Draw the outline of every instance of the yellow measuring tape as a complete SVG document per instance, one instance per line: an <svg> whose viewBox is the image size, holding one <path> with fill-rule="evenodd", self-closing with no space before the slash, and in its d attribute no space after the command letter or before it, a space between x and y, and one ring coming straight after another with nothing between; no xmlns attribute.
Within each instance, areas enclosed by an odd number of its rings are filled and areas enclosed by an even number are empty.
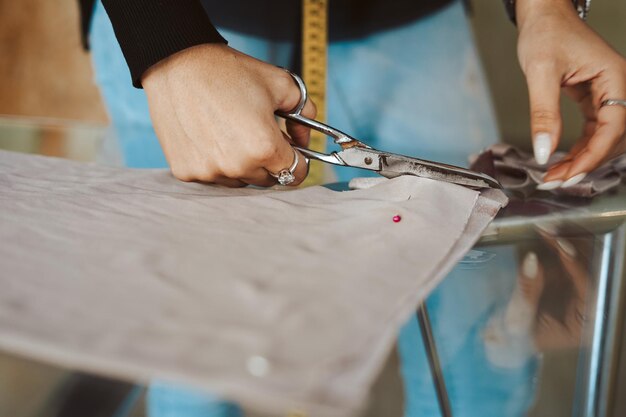
<svg viewBox="0 0 626 417"><path fill-rule="evenodd" d="M326 118L326 90L328 27L328 0L302 0L302 77L307 87L308 93L316 105L317 109L317 120L325 122ZM309 174L303 184L304 186L325 184L325 168L323 162L311 160ZM327 140L325 135L316 131L311 131L311 141L308 148L320 152L325 152Z"/></svg>

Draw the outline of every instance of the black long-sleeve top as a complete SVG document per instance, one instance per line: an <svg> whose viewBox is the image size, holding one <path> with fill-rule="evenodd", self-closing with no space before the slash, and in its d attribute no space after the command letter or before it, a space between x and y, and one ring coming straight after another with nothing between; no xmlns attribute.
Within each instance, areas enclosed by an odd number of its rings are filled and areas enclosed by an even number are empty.
<svg viewBox="0 0 626 417"><path fill-rule="evenodd" d="M102 0L108 14L130 70L134 87L141 87L141 76L150 67L161 60L181 50L204 43L227 43L215 27L211 19L220 27L230 28L245 33L281 40L297 40L300 26L300 0L139 0ZM417 19L451 2L451 0L330 0L329 5L329 38L340 39L359 37L376 31L401 25ZM95 0L79 0L81 7L83 38L87 46L89 24Z"/></svg>

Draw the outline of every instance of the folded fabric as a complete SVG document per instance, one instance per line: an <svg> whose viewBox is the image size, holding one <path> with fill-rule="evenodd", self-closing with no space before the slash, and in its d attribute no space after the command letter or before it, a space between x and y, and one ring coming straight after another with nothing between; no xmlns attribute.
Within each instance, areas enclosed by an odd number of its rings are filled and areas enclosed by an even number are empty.
<svg viewBox="0 0 626 417"><path fill-rule="evenodd" d="M161 378L205 389L260 411L281 414L296 409L318 416L348 416L358 411L401 326L422 300L473 244L507 199L499 190L479 192L450 184L413 177L391 179L365 190L338 192L320 187L286 191L226 188L177 181L166 170L131 170L0 151L0 271L0 349L61 365L135 381Z"/></svg>
<svg viewBox="0 0 626 417"><path fill-rule="evenodd" d="M505 189L513 191L525 196L533 194L536 190L537 185L543 183L543 177L550 166L565 157L565 152L555 152L546 165L540 165L536 163L532 155L507 144L494 144L480 154L474 156L470 159L471 169L491 175L499 181ZM585 177L583 181L573 186L566 188L559 188L549 191L555 194L583 197L591 197L608 191L619 186L626 175L626 154L608 162Z"/></svg>

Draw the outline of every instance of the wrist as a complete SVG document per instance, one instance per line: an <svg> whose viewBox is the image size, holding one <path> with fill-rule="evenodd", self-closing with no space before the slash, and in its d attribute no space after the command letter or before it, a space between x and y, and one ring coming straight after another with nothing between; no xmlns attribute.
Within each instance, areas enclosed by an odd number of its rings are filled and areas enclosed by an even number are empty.
<svg viewBox="0 0 626 417"><path fill-rule="evenodd" d="M572 0L516 0L515 11L517 19L518 27L521 31L524 26L531 23L536 19L540 17L553 16L559 16L565 18L573 16L578 18L577 12Z"/></svg>
<svg viewBox="0 0 626 417"><path fill-rule="evenodd" d="M163 78L170 70L179 70L182 68L188 68L192 65L196 65L197 58L201 57L203 64L210 68L215 64L214 60L218 60L225 50L229 49L228 45L221 43L207 43L189 47L176 52L169 56L157 62L150 67L142 74L141 81L142 85L146 88L146 83L150 83L151 79Z"/></svg>

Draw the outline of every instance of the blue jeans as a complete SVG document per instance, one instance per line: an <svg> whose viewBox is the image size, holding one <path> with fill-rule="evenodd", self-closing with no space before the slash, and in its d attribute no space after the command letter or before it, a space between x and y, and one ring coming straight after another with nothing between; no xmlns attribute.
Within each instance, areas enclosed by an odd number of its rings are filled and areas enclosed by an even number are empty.
<svg viewBox="0 0 626 417"><path fill-rule="evenodd" d="M358 39L332 43L329 47L328 88L328 123L377 148L465 166L467 156L498 141L498 133L486 85L462 4L458 2L418 22ZM486 321L511 286L492 286L492 275L506 272L514 262L510 251L503 251L477 269L461 264L429 298L429 307L456 416L520 416L528 407L533 369L532 361L518 369L502 371L491 366L485 357L480 335ZM127 68L113 34L109 20L99 4L95 14L91 38L96 75L116 132L125 164L132 167L165 167L166 162L152 128L144 92L132 88ZM439 412L417 324L413 317L406 325L398 338L403 367L407 416L438 416ZM242 414L237 407L202 393L164 383L154 383L148 393L150 417L233 417ZM232 47L273 64L287 66L295 50L289 42L275 42L222 30ZM337 177L342 180L367 173L345 168L336 168Z"/></svg>

